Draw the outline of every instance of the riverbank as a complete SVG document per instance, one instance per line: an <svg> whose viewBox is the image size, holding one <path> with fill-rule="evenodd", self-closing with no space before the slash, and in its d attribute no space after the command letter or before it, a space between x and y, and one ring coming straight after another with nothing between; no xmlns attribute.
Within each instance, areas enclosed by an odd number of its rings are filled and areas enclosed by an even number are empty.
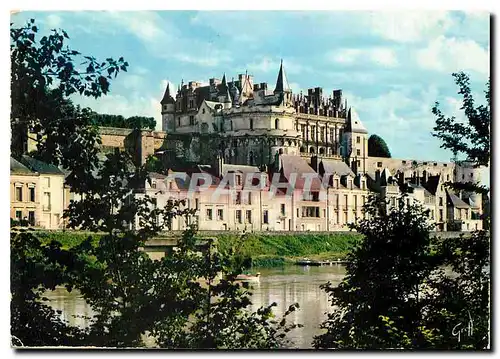
<svg viewBox="0 0 500 359"><path fill-rule="evenodd" d="M232 233L222 234L217 234L217 250L226 253L233 253L245 262L247 266L272 267L294 264L298 260L306 258L316 261L320 261L344 259L351 248L362 237L356 233L333 233L279 233L249 233L242 235ZM79 244L91 235L93 244L97 244L101 235L95 233L72 231L60 232L38 231L38 236L43 242L58 241L62 244L63 248L69 248Z"/></svg>
<svg viewBox="0 0 500 359"><path fill-rule="evenodd" d="M218 250L225 252L231 251L242 257L247 263L250 262L252 266L265 267L281 266L294 263L298 260L305 258L312 260L319 261L345 259L347 254L360 239L362 235L355 233L333 233L321 234L306 233L296 234L252 233L241 236L230 234L222 234L217 236L218 240Z"/></svg>

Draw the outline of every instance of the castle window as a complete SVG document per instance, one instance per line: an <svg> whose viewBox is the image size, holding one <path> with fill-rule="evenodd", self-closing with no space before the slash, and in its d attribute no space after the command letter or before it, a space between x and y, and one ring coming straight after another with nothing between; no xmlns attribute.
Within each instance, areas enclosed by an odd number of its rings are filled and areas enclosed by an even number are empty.
<svg viewBox="0 0 500 359"><path fill-rule="evenodd" d="M250 130L253 130L254 129L254 125L252 117L250 120Z"/></svg>
<svg viewBox="0 0 500 359"><path fill-rule="evenodd" d="M279 119L275 119L275 129L279 129Z"/></svg>
<svg viewBox="0 0 500 359"><path fill-rule="evenodd" d="M251 224L252 222L252 212L251 210L247 210L246 213L246 219L247 223Z"/></svg>
<svg viewBox="0 0 500 359"><path fill-rule="evenodd" d="M164 105L163 108L165 112L167 109L167 105Z"/></svg>
<svg viewBox="0 0 500 359"><path fill-rule="evenodd" d="M263 223L265 224L269 224L269 218L268 220L269 215L268 214L268 210L264 210L263 213Z"/></svg>
<svg viewBox="0 0 500 359"><path fill-rule="evenodd" d="M189 116L189 122L190 126L194 125L194 116L190 115L192 116Z"/></svg>
<svg viewBox="0 0 500 359"><path fill-rule="evenodd" d="M194 108L194 101L192 100L191 99L189 104L190 108Z"/></svg>

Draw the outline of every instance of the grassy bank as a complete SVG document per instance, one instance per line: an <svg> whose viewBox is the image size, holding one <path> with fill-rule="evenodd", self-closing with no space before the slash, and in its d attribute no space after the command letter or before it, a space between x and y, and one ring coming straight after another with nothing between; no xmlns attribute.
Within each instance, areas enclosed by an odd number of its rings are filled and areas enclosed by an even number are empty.
<svg viewBox="0 0 500 359"><path fill-rule="evenodd" d="M231 252L239 255L241 259L253 266L273 267L293 263L298 259L306 257L313 260L322 260L343 259L356 241L360 239L360 235L356 233L345 233L295 234L252 233L241 236L231 233L217 235L217 245L219 251L227 253ZM60 232L47 232L41 231L37 233L42 242L59 241L65 249L79 244L92 235L92 241L97 244L101 235L93 233L72 231Z"/></svg>
<svg viewBox="0 0 500 359"><path fill-rule="evenodd" d="M240 237L233 234L223 234L218 236L218 246L220 251L228 251L231 249L245 258L250 258L253 266L278 266L295 262L295 260L306 257L314 260L343 259L356 241L361 238L359 234L355 233L302 234L278 234L256 233Z"/></svg>

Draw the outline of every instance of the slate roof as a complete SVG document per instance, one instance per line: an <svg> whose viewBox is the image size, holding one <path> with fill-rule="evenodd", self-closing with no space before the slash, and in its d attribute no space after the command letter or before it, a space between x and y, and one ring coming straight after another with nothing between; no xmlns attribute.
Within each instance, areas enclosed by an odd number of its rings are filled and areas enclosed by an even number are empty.
<svg viewBox="0 0 500 359"><path fill-rule="evenodd" d="M335 174L334 173L340 176L347 175L355 176L354 172L351 170L347 164L341 161L337 160L324 160L324 159L320 161L320 169L322 165L323 173L331 174Z"/></svg>
<svg viewBox="0 0 500 359"><path fill-rule="evenodd" d="M34 172L12 157L10 157L10 172L13 174L34 174Z"/></svg>
<svg viewBox="0 0 500 359"><path fill-rule="evenodd" d="M347 123L345 131L347 132L364 133L368 133L367 129L366 128L361 121L358 114L357 113L353 107L350 107L348 111L347 119Z"/></svg>
<svg viewBox="0 0 500 359"><path fill-rule="evenodd" d="M223 164L222 172L224 176L226 174L229 172L253 173L257 172L258 173L260 172L259 168L255 166L239 165L227 164Z"/></svg>
<svg viewBox="0 0 500 359"><path fill-rule="evenodd" d="M64 172L62 171L56 166L52 164L48 164L39 160L33 158L23 154L22 159L22 163L31 170L42 174L64 175Z"/></svg>
<svg viewBox="0 0 500 359"><path fill-rule="evenodd" d="M463 209L471 208L471 207L452 192L449 190L447 189L445 190L447 194L448 204L452 204L454 206L452 207Z"/></svg>
<svg viewBox="0 0 500 359"><path fill-rule="evenodd" d="M286 75L284 71L282 59L281 62L277 80L276 85L274 92L276 93L281 92L289 92L291 91Z"/></svg>
<svg viewBox="0 0 500 359"><path fill-rule="evenodd" d="M175 100L173 98L170 93L169 84L170 83L167 83L167 87L164 94L163 98L160 103L163 104L175 104Z"/></svg>
<svg viewBox="0 0 500 359"><path fill-rule="evenodd" d="M299 156L291 155L281 155L279 159L280 163L280 169L282 174L288 182L289 182L293 173L297 173L296 177L295 186L296 189L303 189L305 184L306 178L302 177L302 174L307 173L312 173L318 176L312 179L310 190L321 190L321 181L318 174L308 164L306 160Z"/></svg>
<svg viewBox="0 0 500 359"><path fill-rule="evenodd" d="M439 185L440 175L435 175L437 176L429 176L424 186L431 194L435 195L437 191L438 185Z"/></svg>

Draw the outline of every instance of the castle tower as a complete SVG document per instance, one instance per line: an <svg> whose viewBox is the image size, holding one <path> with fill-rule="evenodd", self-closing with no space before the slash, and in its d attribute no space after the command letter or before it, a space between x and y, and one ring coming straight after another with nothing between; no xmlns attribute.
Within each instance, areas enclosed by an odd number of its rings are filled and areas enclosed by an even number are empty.
<svg viewBox="0 0 500 359"><path fill-rule="evenodd" d="M481 185L481 168L475 168L473 163L468 161L455 162L455 176L454 181L461 183L472 183ZM461 199L466 201L474 208L478 209L479 213L482 213L482 195L478 193L474 192L469 192L463 191L460 194Z"/></svg>
<svg viewBox="0 0 500 359"><path fill-rule="evenodd" d="M283 95L283 97L282 104L286 106L288 105L292 105L292 91L289 85L287 77L284 70L283 64L283 60L281 60L280 67L275 88L274 93L275 94Z"/></svg>
<svg viewBox="0 0 500 359"><path fill-rule="evenodd" d="M347 150L344 156L347 160L347 163L356 174L362 173L366 173L366 162L368 155L368 131L364 126L354 108L350 107L347 114L347 123L344 134L345 138L345 147Z"/></svg>
<svg viewBox="0 0 500 359"><path fill-rule="evenodd" d="M217 96L218 102L223 103L224 110L225 109L231 108L232 104L231 95L229 91L229 88L226 81L226 77L224 73L222 80L221 85L220 83L219 90Z"/></svg>
<svg viewBox="0 0 500 359"><path fill-rule="evenodd" d="M168 83L162 100L160 102L161 106L162 124L162 131L170 132L175 130L175 120L174 116L175 112L175 102L174 98L170 94L169 84Z"/></svg>

